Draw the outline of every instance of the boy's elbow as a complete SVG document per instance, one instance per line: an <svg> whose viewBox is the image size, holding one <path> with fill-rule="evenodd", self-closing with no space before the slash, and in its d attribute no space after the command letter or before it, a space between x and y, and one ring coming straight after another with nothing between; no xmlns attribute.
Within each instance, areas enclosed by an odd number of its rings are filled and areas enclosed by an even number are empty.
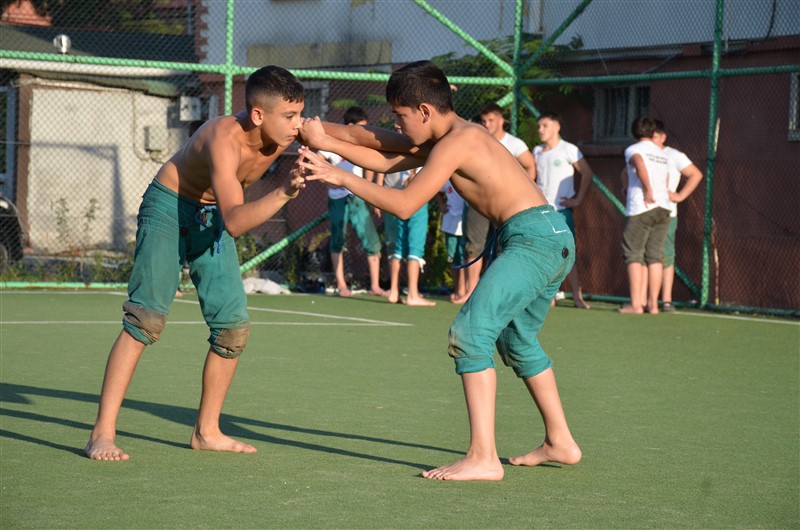
<svg viewBox="0 0 800 530"><path fill-rule="evenodd" d="M225 229L234 239L242 235L246 231L232 223L224 223Z"/></svg>
<svg viewBox="0 0 800 530"><path fill-rule="evenodd" d="M406 205L401 205L396 214L397 217L402 220L407 220L414 215L419 208L414 209Z"/></svg>

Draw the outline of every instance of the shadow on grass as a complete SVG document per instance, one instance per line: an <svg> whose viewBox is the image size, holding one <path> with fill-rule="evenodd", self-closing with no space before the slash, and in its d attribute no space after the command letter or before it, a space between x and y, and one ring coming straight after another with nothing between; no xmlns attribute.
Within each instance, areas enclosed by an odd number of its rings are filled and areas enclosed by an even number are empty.
<svg viewBox="0 0 800 530"><path fill-rule="evenodd" d="M282 424L230 415L222 414L220 424L222 431L231 436L337 455L409 466L417 468L427 468L431 466L317 444L277 437L253 430L257 428L325 437L458 454L464 454L459 451L427 445L368 436L328 431ZM49 423L89 431L93 428L93 424L39 414L35 412L8 409L5 403L32 404L26 396L42 396L96 404L100 398L95 394L6 383L1 383L0 388L0 401L5 405L0 410L0 416L11 417L41 423ZM185 425L190 429L194 426L197 410L186 407L169 405L138 400L124 399L123 408L146 412L163 419ZM75 454L84 455L82 448L76 448L2 429L0 436L63 450ZM131 432L119 430L117 435L182 448L189 448L188 443L180 443Z"/></svg>

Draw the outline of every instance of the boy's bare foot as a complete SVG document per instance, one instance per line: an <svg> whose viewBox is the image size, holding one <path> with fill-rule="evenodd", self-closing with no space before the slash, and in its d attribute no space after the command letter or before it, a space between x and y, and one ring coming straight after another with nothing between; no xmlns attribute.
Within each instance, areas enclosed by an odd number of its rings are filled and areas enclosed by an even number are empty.
<svg viewBox="0 0 800 530"><path fill-rule="evenodd" d="M215 435L207 436L200 436L196 428L193 431L190 443L191 447L196 450L203 450L242 453L253 453L258 452L256 448L243 442L238 441L219 432Z"/></svg>
<svg viewBox="0 0 800 530"><path fill-rule="evenodd" d="M646 309L648 313L653 314L657 314L659 313L659 309L657 305L653 306L648 305Z"/></svg>
<svg viewBox="0 0 800 530"><path fill-rule="evenodd" d="M345 288L346 289L337 289L337 295L341 297L351 297L353 292L349 289Z"/></svg>
<svg viewBox="0 0 800 530"><path fill-rule="evenodd" d="M633 306L629 304L626 304L618 308L618 312L624 314L644 314L644 309L639 306Z"/></svg>
<svg viewBox="0 0 800 530"><path fill-rule="evenodd" d="M577 298L574 302L574 306L577 308L582 309L590 309L591 307L585 300L581 298Z"/></svg>
<svg viewBox="0 0 800 530"><path fill-rule="evenodd" d="M370 295L385 297L389 297L390 292L382 289L371 289L369 292Z"/></svg>
<svg viewBox="0 0 800 530"><path fill-rule="evenodd" d="M516 466L536 466L548 462L553 462L570 465L578 463L582 457L582 453L578 445L574 442L560 446L554 446L547 442L545 442L538 448L524 455L509 458L509 463Z"/></svg>
<svg viewBox="0 0 800 530"><path fill-rule="evenodd" d="M504 470L499 459L495 458L490 460L482 460L468 455L463 459L452 464L444 466L431 470L422 472L422 477L433 480L491 480L498 481L503 479L504 475Z"/></svg>
<svg viewBox="0 0 800 530"><path fill-rule="evenodd" d="M387 296L388 302L391 303L395 304L399 302L400 302L399 292L390 292Z"/></svg>
<svg viewBox="0 0 800 530"><path fill-rule="evenodd" d="M113 439L100 438L95 439L91 439L84 449L84 451L87 457L94 460L105 460L122 461L129 460L129 455L115 445Z"/></svg>
<svg viewBox="0 0 800 530"><path fill-rule="evenodd" d="M414 297L416 298L408 297L403 303L410 306L426 306L430 307L436 305L436 302L426 299L420 296L421 297Z"/></svg>

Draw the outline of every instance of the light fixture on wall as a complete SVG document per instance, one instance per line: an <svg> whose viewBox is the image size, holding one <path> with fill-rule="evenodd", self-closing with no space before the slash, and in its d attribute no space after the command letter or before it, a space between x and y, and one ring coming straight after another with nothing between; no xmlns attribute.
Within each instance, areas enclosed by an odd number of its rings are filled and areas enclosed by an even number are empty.
<svg viewBox="0 0 800 530"><path fill-rule="evenodd" d="M53 44L57 51L61 54L66 54L70 52L71 46L71 40L68 35L64 34L59 34L53 39Z"/></svg>

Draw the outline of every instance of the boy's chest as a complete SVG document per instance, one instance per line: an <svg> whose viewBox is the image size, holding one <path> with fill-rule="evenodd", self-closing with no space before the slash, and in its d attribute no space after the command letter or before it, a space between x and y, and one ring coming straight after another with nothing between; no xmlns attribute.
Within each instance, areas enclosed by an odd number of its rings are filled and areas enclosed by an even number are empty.
<svg viewBox="0 0 800 530"><path fill-rule="evenodd" d="M253 155L241 160L237 173L237 179L241 182L243 187L245 188L257 181L267 172L278 157L278 153L269 156L265 156L259 153L258 155Z"/></svg>

